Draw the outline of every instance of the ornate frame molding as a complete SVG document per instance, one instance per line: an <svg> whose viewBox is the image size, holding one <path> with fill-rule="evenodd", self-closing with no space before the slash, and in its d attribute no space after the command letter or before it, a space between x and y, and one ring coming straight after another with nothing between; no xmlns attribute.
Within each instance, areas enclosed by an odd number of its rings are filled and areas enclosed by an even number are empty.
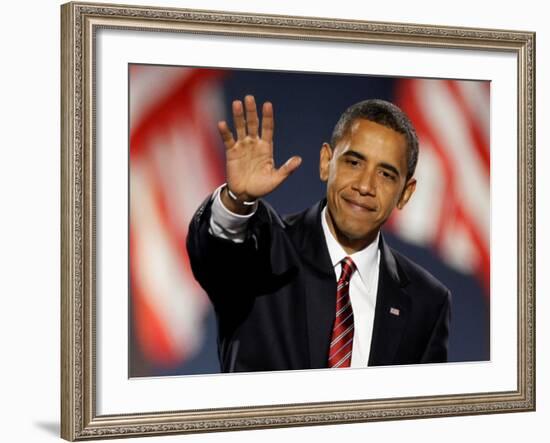
<svg viewBox="0 0 550 443"><path fill-rule="evenodd" d="M61 296L61 385L61 436L70 441L99 438L327 424L524 411L535 410L535 34L530 32L445 27L427 25L383 23L191 10L80 3L69 3L61 6L62 29L61 42L62 109L61 114ZM95 253L95 158L94 116L95 112L94 35L98 28L108 28L162 32L180 32L296 39L420 46L435 48L463 48L512 52L518 56L518 385L517 391L482 394L286 405L109 416L97 416L95 410Z"/></svg>

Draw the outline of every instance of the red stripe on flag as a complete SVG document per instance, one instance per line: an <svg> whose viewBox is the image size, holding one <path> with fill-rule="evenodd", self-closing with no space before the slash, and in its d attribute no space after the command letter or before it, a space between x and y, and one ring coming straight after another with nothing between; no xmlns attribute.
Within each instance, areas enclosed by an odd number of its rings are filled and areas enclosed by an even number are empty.
<svg viewBox="0 0 550 443"><path fill-rule="evenodd" d="M225 75L224 71L217 70L195 69L189 76L183 77L171 93L151 107L149 111L143 117L139 126L135 128L130 137L130 157L142 155L142 151L147 150L150 146L151 137L160 130L169 125L178 125L179 122L175 120L179 113L187 114L184 104L192 103L192 95L196 89L208 81L214 80L218 80Z"/></svg>

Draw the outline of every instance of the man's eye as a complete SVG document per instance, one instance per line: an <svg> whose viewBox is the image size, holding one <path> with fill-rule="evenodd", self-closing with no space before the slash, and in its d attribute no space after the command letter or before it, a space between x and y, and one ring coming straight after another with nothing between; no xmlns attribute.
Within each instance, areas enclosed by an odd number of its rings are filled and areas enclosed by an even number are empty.
<svg viewBox="0 0 550 443"><path fill-rule="evenodd" d="M348 159L347 158L346 163L352 166L356 166L359 165L359 161L358 160Z"/></svg>
<svg viewBox="0 0 550 443"><path fill-rule="evenodd" d="M384 170L382 170L381 173L384 178L390 180L394 181L395 180L395 176L392 174Z"/></svg>

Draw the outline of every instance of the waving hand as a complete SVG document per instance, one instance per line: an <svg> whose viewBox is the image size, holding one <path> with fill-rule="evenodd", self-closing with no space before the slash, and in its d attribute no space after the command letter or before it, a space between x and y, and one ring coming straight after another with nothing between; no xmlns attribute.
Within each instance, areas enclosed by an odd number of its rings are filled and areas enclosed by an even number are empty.
<svg viewBox="0 0 550 443"><path fill-rule="evenodd" d="M263 104L262 115L261 133L259 133L259 121L254 96L247 95L243 103L236 99L232 104L233 119L237 138L236 139L225 121L218 122L218 128L226 148L226 174L227 186L239 200L235 201L222 193L222 198L225 204L228 204L230 210L242 213L247 211L238 202L250 201L267 195L279 186L301 163L301 158L297 156L292 157L279 168L275 167L273 156L273 142L272 142L274 123L272 103L268 102Z"/></svg>

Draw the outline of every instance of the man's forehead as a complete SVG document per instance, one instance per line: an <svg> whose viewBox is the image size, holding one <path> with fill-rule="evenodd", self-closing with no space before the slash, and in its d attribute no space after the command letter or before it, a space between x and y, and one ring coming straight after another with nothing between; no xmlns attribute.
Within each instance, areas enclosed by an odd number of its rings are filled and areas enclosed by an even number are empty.
<svg viewBox="0 0 550 443"><path fill-rule="evenodd" d="M407 139L405 135L389 127L373 121L361 118L358 118L351 122L349 127L335 147L342 151L349 147L354 142L361 144L362 141L369 140L372 142L376 142L387 147L394 146L401 148L406 155L407 147Z"/></svg>
<svg viewBox="0 0 550 443"><path fill-rule="evenodd" d="M372 120L360 117L357 117L351 121L349 128L349 132L353 133L359 130L363 130L368 131L368 130L375 131L387 132L388 134L392 134L396 136L403 136L405 135L388 125Z"/></svg>

